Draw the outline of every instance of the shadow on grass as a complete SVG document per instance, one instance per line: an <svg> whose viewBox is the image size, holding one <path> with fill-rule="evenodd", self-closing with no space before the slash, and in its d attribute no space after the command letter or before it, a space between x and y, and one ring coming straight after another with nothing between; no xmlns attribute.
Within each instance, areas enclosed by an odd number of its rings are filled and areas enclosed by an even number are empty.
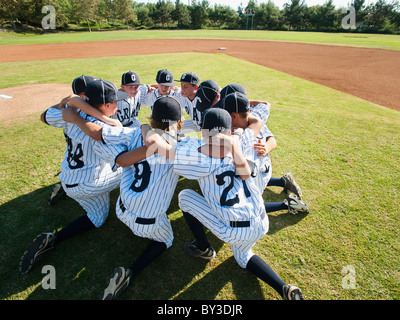
<svg viewBox="0 0 400 320"><path fill-rule="evenodd" d="M96 300L101 291L108 285L109 277L116 266L130 266L151 241L136 236L115 215L115 206L119 193L119 189L112 191L111 198L110 214L105 224L100 228L75 236L60 244L45 256L41 262L28 274L22 275L19 271L20 258L36 236L43 232L53 232L62 228L85 212L71 197L64 200L52 207L47 206L47 199L53 186L47 186L12 200L0 206L1 240L0 249L2 253L0 260L0 299L57 300ZM257 279L246 270L239 267L231 254L230 248L224 249L225 244L208 231L209 240L217 252L217 262L210 262L189 257L183 252L183 243L192 239L192 235L178 207L177 196L181 189L189 187L198 191L197 183L185 181L184 185L179 183L168 211L174 233L174 244L140 274L120 297L121 300L135 299L140 300L213 300L226 285L231 285L237 299L263 299L263 293ZM299 222L301 217L283 214L276 217L270 217L270 233L276 232L287 225ZM41 283L47 273L41 270L46 265L54 266L56 274L56 289L44 289ZM223 248L222 256L218 254Z"/></svg>

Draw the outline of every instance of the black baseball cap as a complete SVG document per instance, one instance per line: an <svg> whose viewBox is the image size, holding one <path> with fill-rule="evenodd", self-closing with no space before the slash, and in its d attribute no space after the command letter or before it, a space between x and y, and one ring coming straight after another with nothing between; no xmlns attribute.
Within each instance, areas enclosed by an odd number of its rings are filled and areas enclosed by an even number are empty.
<svg viewBox="0 0 400 320"><path fill-rule="evenodd" d="M101 79L96 79L89 83L85 91L85 95L86 101L92 105L109 103L129 98L129 94L119 90L117 88L114 84L109 81Z"/></svg>
<svg viewBox="0 0 400 320"><path fill-rule="evenodd" d="M73 93L77 95L83 92L85 92L85 90L87 86L91 81L95 80L95 78L91 76L85 75L81 75L73 80L72 85L72 87Z"/></svg>
<svg viewBox="0 0 400 320"><path fill-rule="evenodd" d="M246 94L245 87L239 84L234 83L226 86L221 90L220 95L220 100L213 106L216 107L221 108L223 99L229 94L235 92L239 92L244 94L245 96Z"/></svg>
<svg viewBox="0 0 400 320"><path fill-rule="evenodd" d="M182 109L180 101L176 98L172 96L160 96L154 103L152 110L152 114L151 116L154 120L162 122L177 121L182 118Z"/></svg>
<svg viewBox="0 0 400 320"><path fill-rule="evenodd" d="M195 73L191 72L187 72L189 73L184 73L178 81L180 82L184 82L189 83L195 85L199 85L200 81L199 82L199 78Z"/></svg>
<svg viewBox="0 0 400 320"><path fill-rule="evenodd" d="M222 99L229 94L235 92L239 92L245 95L246 95L245 87L239 84L234 83L226 86L222 89L220 94Z"/></svg>
<svg viewBox="0 0 400 320"><path fill-rule="evenodd" d="M211 107L213 102L215 98L218 94L220 89L217 83L213 80L207 80L203 82L202 82L197 90L196 95L199 98L196 103L196 109L197 109L201 112L203 112Z"/></svg>
<svg viewBox="0 0 400 320"><path fill-rule="evenodd" d="M162 69L157 72L156 81L159 84L166 86L175 86L174 79L172 72L166 69Z"/></svg>
<svg viewBox="0 0 400 320"><path fill-rule="evenodd" d="M138 74L135 72L129 71L124 73L123 73L121 81L122 86L123 85L141 85L140 79Z"/></svg>
<svg viewBox="0 0 400 320"><path fill-rule="evenodd" d="M234 92L229 94L222 100L222 109L226 109L229 113L234 113L232 112L238 113L245 112L250 110L250 104L249 100L245 94L238 92Z"/></svg>
<svg viewBox="0 0 400 320"><path fill-rule="evenodd" d="M210 131L210 136L216 133L220 132L225 133L231 130L231 117L229 113L225 110L220 108L210 108L205 111L202 116L201 128Z"/></svg>

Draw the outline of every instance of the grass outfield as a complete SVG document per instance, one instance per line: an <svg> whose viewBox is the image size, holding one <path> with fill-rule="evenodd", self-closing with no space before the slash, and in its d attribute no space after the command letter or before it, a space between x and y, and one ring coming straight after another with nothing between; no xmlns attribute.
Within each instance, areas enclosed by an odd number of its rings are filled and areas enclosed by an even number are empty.
<svg viewBox="0 0 400 320"><path fill-rule="evenodd" d="M11 32L0 32L0 45L33 44L43 43L70 42L100 41L109 40L155 39L169 38L173 39L186 38L215 38L238 39L250 39L263 40L304 42L337 45L376 48L394 50L400 50L400 35L365 34L353 33L333 33L311 32L277 31L232 30L174 30L162 31L158 30L144 31L129 30L129 31L78 32L61 32L53 34L51 33L39 35L22 34Z"/></svg>
<svg viewBox="0 0 400 320"><path fill-rule="evenodd" d="M234 79L245 86L250 99L264 99L272 102L272 112L267 124L276 137L279 146L271 153L274 178L291 171L303 189L304 200L312 209L308 215L290 215L283 211L270 214L270 231L253 249L287 282L299 286L308 300L399 299L400 264L398 259L400 247L398 230L400 194L398 134L400 130L400 113L298 78L221 54L181 53L183 54L45 61L48 72L43 72L43 62L0 64L1 85L27 84L41 76L41 82L57 81L69 84L76 75L76 70L119 83L121 73L134 64L144 82L153 82L157 70L166 66L177 76L189 70L196 72L201 79L212 78L223 87ZM47 126L39 121L39 113L0 122L0 224L2 231L0 235L0 299L80 300L95 299L107 283L115 266L131 264L150 241L133 235L129 229L116 218L114 207L119 191L113 191L110 215L104 226L64 242L28 275L21 275L18 270L20 258L38 232L57 231L84 212L71 198L54 207L47 207L46 201L57 178L65 147L62 130ZM177 193L184 188L198 188L196 182L180 179L168 212L175 235L174 245L139 275L120 299L177 299L206 300L210 299L281 300L275 291L236 264L228 245L210 234L210 241L219 254L210 264L184 255L182 244L192 238L177 204ZM56 290L43 290L41 267L48 264L56 268ZM271 188L264 193L265 201L282 201L285 197L280 188ZM341 274L348 265L354 268L355 288L345 289L349 275ZM13 76L18 77L24 69L23 83L10 83ZM146 108L142 108L139 118L145 123L149 113ZM151 69L146 62L152 60Z"/></svg>

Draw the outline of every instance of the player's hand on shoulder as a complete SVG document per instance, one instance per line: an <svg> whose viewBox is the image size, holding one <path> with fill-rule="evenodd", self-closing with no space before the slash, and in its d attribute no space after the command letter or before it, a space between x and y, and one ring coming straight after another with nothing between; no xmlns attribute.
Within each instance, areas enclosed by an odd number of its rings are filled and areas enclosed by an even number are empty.
<svg viewBox="0 0 400 320"><path fill-rule="evenodd" d="M148 85L148 93L150 93L158 89L158 84L150 84L152 85Z"/></svg>
<svg viewBox="0 0 400 320"><path fill-rule="evenodd" d="M156 131L152 130L150 126L147 124L143 124L141 127L142 132L142 136L145 144L147 148L149 148L155 143L156 143L160 136Z"/></svg>
<svg viewBox="0 0 400 320"><path fill-rule="evenodd" d="M76 95L72 94L62 99L58 105L57 105L53 107L57 109L65 108L66 104L74 97L76 97Z"/></svg>
<svg viewBox="0 0 400 320"><path fill-rule="evenodd" d="M108 118L104 118L104 122L109 125L111 126L118 127L123 127L122 123L117 119L106 117Z"/></svg>

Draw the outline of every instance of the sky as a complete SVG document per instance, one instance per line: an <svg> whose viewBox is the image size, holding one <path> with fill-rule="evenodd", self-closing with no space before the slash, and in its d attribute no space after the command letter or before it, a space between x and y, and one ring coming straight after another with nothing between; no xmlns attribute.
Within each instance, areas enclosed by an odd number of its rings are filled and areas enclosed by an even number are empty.
<svg viewBox="0 0 400 320"><path fill-rule="evenodd" d="M208 0L211 6L215 5L213 4L227 5L231 6L235 11L242 3L243 8L247 6L248 0ZM336 8L347 7L351 0L333 0L333 4L334 4ZM316 5L322 5L328 0L305 0L305 4L310 7ZM275 5L282 9L284 4L289 2L289 0L271 0ZM135 1L144 3L149 2L155 3L159 0L135 0ZM267 3L269 0L257 0L257 4L263 3ZM373 3L377 2L374 0L365 0L365 4ZM181 2L187 4L191 2L191 0L181 0ZM169 1L175 2L175 0L171 0Z"/></svg>

